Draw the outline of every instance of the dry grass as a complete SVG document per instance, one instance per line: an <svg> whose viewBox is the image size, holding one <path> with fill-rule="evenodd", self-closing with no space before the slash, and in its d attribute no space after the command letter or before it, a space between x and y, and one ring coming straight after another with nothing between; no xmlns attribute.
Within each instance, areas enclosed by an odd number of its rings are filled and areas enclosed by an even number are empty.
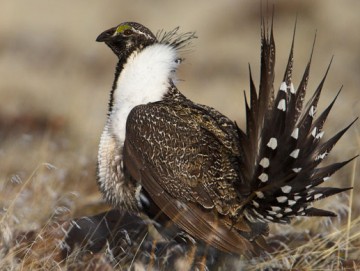
<svg viewBox="0 0 360 271"><path fill-rule="evenodd" d="M186 60L179 76L187 80L179 85L185 94L196 101L213 106L243 124L243 89L248 89L247 62L251 63L255 79L259 69L259 5L250 0L240 2L232 1L197 4L187 1L163 3L140 1L65 2L49 4L46 0L35 0L31 4L12 1L3 2L0 12L0 75L0 270L113 270L114 266L121 271L131 267L136 270L142 270L141 257L115 258L111 250L105 248L95 254L78 247L65 262L63 251L65 233L71 229L70 219L100 213L108 208L102 201L96 185L95 172L97 144L105 118L106 107L115 61L109 50L93 42L97 35L105 29L125 20L139 21L153 29L170 29L178 25L185 31L197 30L198 38L192 50L185 55ZM355 0L343 2L323 0L315 3L311 1L278 1L276 6L275 35L277 46L277 84L281 77L290 45L294 18L298 12L298 33L295 46L295 81L298 82L308 57L314 32L318 29L318 40L315 50L310 87L314 90L332 54L335 59L327 81L320 106L328 104L343 83L344 90L336 104L326 126L327 138L360 114L359 89L360 54L358 48L360 37L356 35L360 21L358 14L359 2ZM258 270L270 268L312 270L360 269L360 248L359 188L358 181L360 172L359 161L354 161L332 177L332 183L337 186L355 186L348 196L334 197L319 204L340 214L333 219L310 218L297 220L290 226L273 226L269 240L276 252L267 257L249 260L233 258L217 264L223 270L254 269ZM326 163L343 160L360 153L360 126L357 122L335 148ZM190 254L181 252L176 266L186 265ZM131 249L131 255L139 256L138 246ZM144 261L149 265L156 266L156 262Z"/></svg>
<svg viewBox="0 0 360 271"><path fill-rule="evenodd" d="M164 258L158 258L152 263L140 256L143 243L148 239L148 235L141 235L139 243L134 243L132 248L125 253L114 256L113 248L108 244L99 251L93 251L86 247L86 242L78 244L67 259L64 250L66 245L64 241L71 228L80 225L70 222L80 204L76 205L76 200L80 197L72 193L64 194L58 191L64 189L57 183L48 180L56 180L56 169L48 164L41 164L23 183L18 180L8 185L7 190L12 196L7 198L1 203L3 207L0 223L0 270L115 270L126 270L130 268L137 270L148 270L149 266L156 268ZM339 217L331 219L322 219L306 218L297 220L290 226L277 226L273 228L268 240L275 252L269 254L264 257L248 260L241 258L227 258L221 262L211 265L222 270L237 270L241 267L245 270L268 270L269 268L286 270L290 269L313 270L357 270L360 266L359 258L360 244L360 218L349 219L349 224L344 223L351 208L348 197L340 197L327 202L325 207L338 213ZM194 261L199 266L199 259L181 250L175 262L170 265L172 269L178 266L178 270L187 270L186 266L191 267L194 263L189 261ZM44 180L47 180L47 189L39 188L44 186ZM100 209L91 208L93 214L97 213ZM169 246L169 251L176 253L175 249ZM353 168L353 181L357 177ZM103 208L99 202L97 207ZM42 195L37 197L33 195Z"/></svg>

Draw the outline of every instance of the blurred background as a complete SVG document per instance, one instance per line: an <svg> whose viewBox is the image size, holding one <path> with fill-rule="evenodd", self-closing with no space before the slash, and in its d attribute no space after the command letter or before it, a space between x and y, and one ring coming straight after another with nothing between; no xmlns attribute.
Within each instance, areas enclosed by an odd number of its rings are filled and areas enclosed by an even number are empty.
<svg viewBox="0 0 360 271"><path fill-rule="evenodd" d="M244 114L243 91L248 91L248 63L251 64L254 80L258 84L260 52L260 2L252 0L238 1L233 0L215 1L111 1L50 1L44 0L22 1L12 1L0 0L0 205L2 212L12 210L11 224L20 229L36 228L45 223L54 212L70 212L74 216L96 213L101 198L97 190L95 172L98 143L106 118L108 98L112 83L116 58L104 44L95 42L96 37L103 31L124 21L138 21L155 32L161 29L169 30L180 25L182 31L196 31L198 37L189 49L184 51L185 61L178 73L180 90L191 99L199 103L211 105L239 123L243 127ZM280 85L288 56L296 15L298 19L295 47L294 84L298 83L308 60L316 31L317 37L313 60L308 98L323 76L332 56L334 60L324 88L320 109L324 109L343 84L344 88L325 127L326 139L360 115L360 15L360 2L356 0L285 1L269 1L269 6L275 5L275 16L274 25L277 57L275 87ZM327 162L344 160L359 153L359 122L357 122L337 145ZM333 177L333 183L340 186L349 186L352 175L359 176L359 168L355 171L352 163ZM355 193L360 194L360 183L356 182Z"/></svg>

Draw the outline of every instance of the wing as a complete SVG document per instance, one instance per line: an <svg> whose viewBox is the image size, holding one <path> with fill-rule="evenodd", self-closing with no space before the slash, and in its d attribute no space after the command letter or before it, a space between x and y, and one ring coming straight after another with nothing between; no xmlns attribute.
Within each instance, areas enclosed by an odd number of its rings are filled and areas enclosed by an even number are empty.
<svg viewBox="0 0 360 271"><path fill-rule="evenodd" d="M233 186L239 179L236 167L236 155L233 151L231 138L226 131L219 126L215 119L194 107L187 106L183 104L171 105L164 103L154 103L135 107L131 112L127 120L126 137L124 145L124 165L126 169L133 178L141 183L152 199L158 206L171 220L188 233L223 251L248 254L252 248L252 244L231 228L231 222L227 223L217 217L230 214L238 196ZM241 229L246 231L246 225Z"/></svg>
<svg viewBox="0 0 360 271"><path fill-rule="evenodd" d="M229 213L228 206L234 205L237 195L234 189L234 183L240 178L236 169L236 156L231 149L232 145L231 137L219 127L214 119L204 113L183 104L155 103L136 107L130 114L127 121L126 136L126 144L131 144L136 151L140 152L142 162L155 170L160 186L173 197L187 201L199 203L205 208L210 209L215 207L221 214L225 215Z"/></svg>

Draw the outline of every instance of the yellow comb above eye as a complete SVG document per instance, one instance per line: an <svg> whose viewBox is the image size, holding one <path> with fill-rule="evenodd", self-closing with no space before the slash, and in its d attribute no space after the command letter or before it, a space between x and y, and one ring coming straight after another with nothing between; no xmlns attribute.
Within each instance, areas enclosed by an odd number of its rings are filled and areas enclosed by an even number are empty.
<svg viewBox="0 0 360 271"><path fill-rule="evenodd" d="M126 30L131 28L131 26L127 24L123 24L125 25L121 25L117 27L116 32L118 34L119 34L125 31Z"/></svg>

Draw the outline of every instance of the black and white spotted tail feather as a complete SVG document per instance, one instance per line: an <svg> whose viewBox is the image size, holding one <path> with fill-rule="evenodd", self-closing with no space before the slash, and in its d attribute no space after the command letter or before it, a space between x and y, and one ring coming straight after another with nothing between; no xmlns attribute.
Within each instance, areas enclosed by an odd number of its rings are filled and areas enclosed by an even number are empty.
<svg viewBox="0 0 360 271"><path fill-rule="evenodd" d="M293 216L336 216L333 212L315 208L310 203L352 188L317 187L322 183L328 180L333 173L348 163L353 159L323 167L317 167L329 153L335 144L354 122L349 125L325 142L321 140L324 133L323 126L339 92L329 106L316 119L317 105L331 62L323 78L313 95L303 109L303 104L310 74L311 56L297 90L293 85L292 80L295 28L289 57L283 80L275 97L273 84L274 80L275 46L272 25L269 33L262 22L261 49L261 68L259 96L252 78L250 67L250 98L246 103L246 133L238 129L244 155L243 166L244 177L251 182L252 192L245 206L247 217L251 220L269 222L288 223Z"/></svg>

